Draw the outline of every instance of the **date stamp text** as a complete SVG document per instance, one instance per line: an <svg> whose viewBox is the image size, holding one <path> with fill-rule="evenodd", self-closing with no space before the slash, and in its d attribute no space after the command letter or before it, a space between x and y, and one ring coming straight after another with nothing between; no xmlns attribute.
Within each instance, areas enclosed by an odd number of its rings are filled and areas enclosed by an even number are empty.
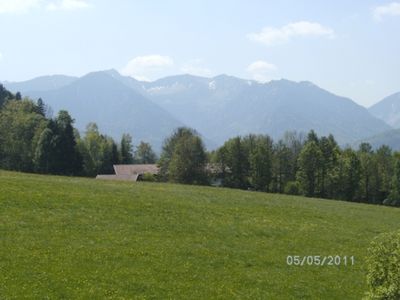
<svg viewBox="0 0 400 300"><path fill-rule="evenodd" d="M308 255L304 256L296 255L288 255L286 258L286 264L290 266L347 266L351 266L355 265L355 257L353 256L329 255L325 256L317 255Z"/></svg>

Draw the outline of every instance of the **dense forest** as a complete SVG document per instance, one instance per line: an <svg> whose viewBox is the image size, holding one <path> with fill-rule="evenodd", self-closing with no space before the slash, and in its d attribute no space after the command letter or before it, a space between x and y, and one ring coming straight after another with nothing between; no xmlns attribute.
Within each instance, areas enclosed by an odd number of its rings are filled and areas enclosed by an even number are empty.
<svg viewBox="0 0 400 300"><path fill-rule="evenodd" d="M14 95L0 85L0 168L19 171L61 175L92 176L99 174L113 173L113 164L150 163L159 163L160 173L154 180L193 184L214 185L258 191L281 193L395 206L400 206L400 153L394 152L385 145L375 150L367 143L361 144L359 149L341 148L332 135L319 137L313 130L306 135L294 132L287 132L281 140L274 141L267 135L250 135L231 138L215 151L207 152L200 135L194 130L187 128L178 128L166 139L159 160L149 144L142 141L135 148L130 134L124 134L119 143L110 137L101 133L95 123L88 124L83 137L73 126L74 121L67 111L60 111L55 118L51 114L51 109L46 106L41 99L35 102L22 96L18 93Z"/></svg>
<svg viewBox="0 0 400 300"><path fill-rule="evenodd" d="M51 115L51 109L46 106L41 99L36 102L26 98L23 99L18 92L15 96L0 85L0 168L19 171L63 175L88 176L94 176L101 173L113 173L113 164L152 163L156 162L156 156L148 143L142 142L134 149L132 143L132 137L128 134L124 134L118 144L110 137L101 133L95 123L88 124L84 136L81 137L78 131L73 126L74 121L67 111L60 111L54 119Z"/></svg>

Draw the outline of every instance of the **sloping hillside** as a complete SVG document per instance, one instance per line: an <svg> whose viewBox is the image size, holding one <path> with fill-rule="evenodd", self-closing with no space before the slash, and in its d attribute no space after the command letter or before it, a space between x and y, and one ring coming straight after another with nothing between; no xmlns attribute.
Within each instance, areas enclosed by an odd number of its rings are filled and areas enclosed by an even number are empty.
<svg viewBox="0 0 400 300"><path fill-rule="evenodd" d="M371 239L379 233L399 229L400 209L326 200L322 200L216 188L163 184L110 182L87 179L30 175L0 171L0 299L38 298L65 299L139 298L170 299L360 299L365 291L364 257ZM344 266L287 266L287 255L338 255L355 257L355 264Z"/></svg>
<svg viewBox="0 0 400 300"><path fill-rule="evenodd" d="M371 137L364 139L360 140L352 145L356 148L362 143L368 143L375 149L376 149L383 145L389 146L392 150L400 151L400 129L394 129L392 130L386 131L380 134L375 135Z"/></svg>
<svg viewBox="0 0 400 300"><path fill-rule="evenodd" d="M10 90L14 92L20 92L24 94L29 94L30 92L41 91L47 91L57 89L68 85L79 79L76 77L61 75L53 75L51 76L43 76L39 77L29 80L21 82L4 82L4 85Z"/></svg>
<svg viewBox="0 0 400 300"><path fill-rule="evenodd" d="M400 128L400 91L387 97L383 99L374 105L369 108L370 113L376 117L384 121L391 126L395 128Z"/></svg>

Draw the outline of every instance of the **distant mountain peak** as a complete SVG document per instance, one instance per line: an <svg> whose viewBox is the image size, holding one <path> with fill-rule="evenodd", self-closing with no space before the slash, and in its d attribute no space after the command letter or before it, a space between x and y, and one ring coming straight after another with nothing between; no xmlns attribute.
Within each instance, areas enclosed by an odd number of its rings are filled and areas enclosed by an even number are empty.
<svg viewBox="0 0 400 300"><path fill-rule="evenodd" d="M115 69L107 69L109 70L104 70L103 72L112 76L113 77L123 77L123 75L122 75Z"/></svg>
<svg viewBox="0 0 400 300"><path fill-rule="evenodd" d="M106 75L111 77L116 76L122 76L115 70L111 69L109 70L103 70L90 72L82 76L81 78L89 77L94 76L102 76Z"/></svg>
<svg viewBox="0 0 400 300"><path fill-rule="evenodd" d="M300 81L299 84L310 87L315 87L319 88L317 85L310 81Z"/></svg>
<svg viewBox="0 0 400 300"><path fill-rule="evenodd" d="M400 128L400 92L397 92L383 99L369 108L369 112L378 118L382 120L391 126L395 128Z"/></svg>
<svg viewBox="0 0 400 300"><path fill-rule="evenodd" d="M280 79L272 80L268 82L266 82L266 84L277 85L286 85L284 86L293 85L297 85L300 83L295 81L294 81L282 78Z"/></svg>
<svg viewBox="0 0 400 300"><path fill-rule="evenodd" d="M220 74L215 76L211 79L219 80L217 79L233 79L233 78L237 79L238 78L230 75L224 74Z"/></svg>

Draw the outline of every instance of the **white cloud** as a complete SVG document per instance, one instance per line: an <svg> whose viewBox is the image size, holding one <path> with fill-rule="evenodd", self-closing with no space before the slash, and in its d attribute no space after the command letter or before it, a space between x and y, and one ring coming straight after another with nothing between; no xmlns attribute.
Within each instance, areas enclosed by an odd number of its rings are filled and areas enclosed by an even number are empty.
<svg viewBox="0 0 400 300"><path fill-rule="evenodd" d="M203 60L199 59L195 59L193 60L192 60L182 66L181 71L188 74L206 77L208 77L212 75L212 71L208 68L203 65Z"/></svg>
<svg viewBox="0 0 400 300"><path fill-rule="evenodd" d="M246 71L250 74L251 74L252 78L257 81L264 82L270 80L270 73L277 70L277 67L273 64L262 60L258 60L250 64L246 69Z"/></svg>
<svg viewBox="0 0 400 300"><path fill-rule="evenodd" d="M168 56L156 55L148 55L146 56L140 56L136 57L128 62L126 66L120 70L121 74L133 77L139 80L144 80L148 81L150 77L166 69L168 69L174 66L174 60Z"/></svg>
<svg viewBox="0 0 400 300"><path fill-rule="evenodd" d="M0 51L0 61L2 61L3 57L2 53Z"/></svg>
<svg viewBox="0 0 400 300"><path fill-rule="evenodd" d="M291 39L295 37L321 37L334 38L334 32L333 30L318 23L305 21L298 21L300 22L291 23L279 28L271 27L267 27L263 28L261 32L257 33L251 33L247 35L250 40L258 42L268 46L285 43Z"/></svg>
<svg viewBox="0 0 400 300"><path fill-rule="evenodd" d="M38 7L42 2L42 0L0 0L0 13L22 13L26 12L31 9Z"/></svg>
<svg viewBox="0 0 400 300"><path fill-rule="evenodd" d="M83 0L61 0L63 1L53 2L49 3L46 7L46 9L51 11L58 10L69 10L84 9L90 7L90 5L87 1Z"/></svg>
<svg viewBox="0 0 400 300"><path fill-rule="evenodd" d="M373 16L375 20L379 21L385 16L400 16L400 2L391 2L391 3L384 5L375 7L373 10Z"/></svg>

